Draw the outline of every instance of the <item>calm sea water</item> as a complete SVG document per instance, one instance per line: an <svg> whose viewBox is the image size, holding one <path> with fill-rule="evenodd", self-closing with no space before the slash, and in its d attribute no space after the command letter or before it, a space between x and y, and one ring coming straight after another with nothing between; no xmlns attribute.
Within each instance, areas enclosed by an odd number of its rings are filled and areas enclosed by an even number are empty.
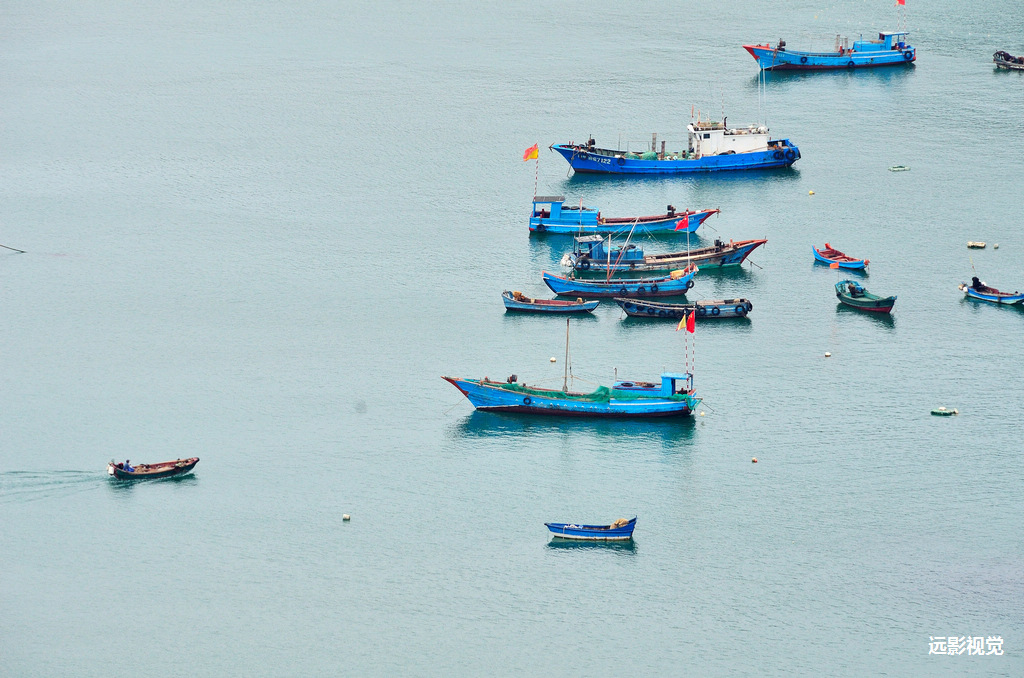
<svg viewBox="0 0 1024 678"><path fill-rule="evenodd" d="M964 302L955 286L973 273L1000 289L1024 287L1020 189L1024 74L996 72L989 61L996 48L1022 53L1020 3L913 3L909 9L916 68L768 77L763 98L744 42L784 39L793 47L830 47L835 36L893 29L896 11L882 0L826 5L805 2L675 6L628 3L227 3L7 3L0 46L0 243L28 251L0 253L0 424L0 674L12 676L437 675L1024 675L1021 413L1023 311ZM687 207L721 207L694 240L769 238L741 271L698 276L695 298L749 297L755 308L747 321L697 325L695 362L704 415L685 422L595 422L525 419L477 413L441 374L562 382L565 324L555 319L505 316L498 294L505 288L546 296L539 270L556 268L569 239L529 237L526 222L536 169L520 153L540 142L537 188L623 216ZM740 125L765 117L775 136L792 138L804 155L792 170L727 176L633 179L575 177L547 145L592 136L602 145L683 139L691 105ZM577 388L684 367L683 335L670 324L629 321L605 304L571 326L572 368ZM900 296L891 319L837 308L832 286L842 275L812 263L811 246L826 242L871 260L866 287ZM558 547L549 543L543 521L604 521L639 515L633 548ZM131 486L109 483L103 468L110 458L150 461L194 455L203 459L191 477ZM1002 636L1004 656L929 656L929 636ZM672 238L640 243L653 252L686 242ZM930 417L937 405L960 408L958 418ZM988 250L967 251L966 240L988 240Z"/></svg>

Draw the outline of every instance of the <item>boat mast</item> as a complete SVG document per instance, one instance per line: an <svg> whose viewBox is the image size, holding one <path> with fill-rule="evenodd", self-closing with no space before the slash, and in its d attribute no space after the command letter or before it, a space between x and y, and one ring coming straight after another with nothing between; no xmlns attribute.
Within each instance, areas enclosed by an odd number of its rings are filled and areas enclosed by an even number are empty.
<svg viewBox="0 0 1024 678"><path fill-rule="evenodd" d="M563 392L568 392L568 383L569 361L569 319L567 316L566 321L566 338L565 361L563 385Z"/></svg>

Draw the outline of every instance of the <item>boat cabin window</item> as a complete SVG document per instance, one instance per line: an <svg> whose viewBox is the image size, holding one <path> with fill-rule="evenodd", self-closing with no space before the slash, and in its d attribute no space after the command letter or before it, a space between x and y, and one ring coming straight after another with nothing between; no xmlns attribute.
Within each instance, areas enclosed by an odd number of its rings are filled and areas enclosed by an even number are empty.
<svg viewBox="0 0 1024 678"><path fill-rule="evenodd" d="M710 139L710 134L708 133L704 133L703 136L704 139Z"/></svg>

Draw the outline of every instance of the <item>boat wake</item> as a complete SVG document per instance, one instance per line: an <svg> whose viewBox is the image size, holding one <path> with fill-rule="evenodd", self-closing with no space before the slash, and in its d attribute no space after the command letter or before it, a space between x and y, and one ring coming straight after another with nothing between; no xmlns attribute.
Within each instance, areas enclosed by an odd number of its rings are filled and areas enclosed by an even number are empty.
<svg viewBox="0 0 1024 678"><path fill-rule="evenodd" d="M0 504L21 503L63 497L104 487L108 478L103 474L95 471L13 471L0 474Z"/></svg>

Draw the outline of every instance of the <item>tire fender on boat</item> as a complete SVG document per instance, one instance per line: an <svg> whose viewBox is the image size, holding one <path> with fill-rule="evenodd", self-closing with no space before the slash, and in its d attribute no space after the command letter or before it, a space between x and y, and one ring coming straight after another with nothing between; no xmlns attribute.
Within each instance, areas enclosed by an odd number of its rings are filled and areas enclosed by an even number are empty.
<svg viewBox="0 0 1024 678"><path fill-rule="evenodd" d="M532 403L532 399L528 396L527 396L523 398L523 404L525 405L529 405Z"/></svg>
<svg viewBox="0 0 1024 678"><path fill-rule="evenodd" d="M717 306L713 307L712 307L710 312L712 316L716 316L720 315L721 311L720 310Z"/></svg>
<svg viewBox="0 0 1024 678"><path fill-rule="evenodd" d="M707 311L706 307L702 306L697 306L696 308L696 312L698 316L706 316L707 312Z"/></svg>
<svg viewBox="0 0 1024 678"><path fill-rule="evenodd" d="M617 164L621 166L625 164L625 158L621 157L620 157L618 158L617 159Z"/></svg>
<svg viewBox="0 0 1024 678"><path fill-rule="evenodd" d="M624 286L622 286L619 291L620 295L624 295L628 294L628 289Z"/></svg>
<svg viewBox="0 0 1024 678"><path fill-rule="evenodd" d="M796 157L796 152L792 149L790 149L785 152L785 156L787 160L792 161L794 161Z"/></svg>
<svg viewBox="0 0 1024 678"><path fill-rule="evenodd" d="M806 64L808 60L806 56L802 56L800 59L800 63L805 64Z"/></svg>
<svg viewBox="0 0 1024 678"><path fill-rule="evenodd" d="M692 288L694 286L694 282L692 279L688 281L686 287L687 290Z"/></svg>
<svg viewBox="0 0 1024 678"><path fill-rule="evenodd" d="M743 305L737 305L735 308L735 312L738 316L742 316L741 317L746 315L747 311L746 307Z"/></svg>
<svg viewBox="0 0 1024 678"><path fill-rule="evenodd" d="M637 288L636 294L638 295L642 295L646 293L646 288L642 285Z"/></svg>
<svg viewBox="0 0 1024 678"><path fill-rule="evenodd" d="M848 67L852 68L855 66L855 62L852 60L850 60L847 65Z"/></svg>
<svg viewBox="0 0 1024 678"><path fill-rule="evenodd" d="M913 58L913 52L911 51L908 51L904 52L904 59L908 61L912 60Z"/></svg>
<svg viewBox="0 0 1024 678"><path fill-rule="evenodd" d="M783 151L780 150L776 150L773 154L773 158L779 160L777 159L782 159L784 155Z"/></svg>
<svg viewBox="0 0 1024 678"><path fill-rule="evenodd" d="M656 284L652 284L651 286L651 290L650 290L652 294L658 292L658 285Z"/></svg>

